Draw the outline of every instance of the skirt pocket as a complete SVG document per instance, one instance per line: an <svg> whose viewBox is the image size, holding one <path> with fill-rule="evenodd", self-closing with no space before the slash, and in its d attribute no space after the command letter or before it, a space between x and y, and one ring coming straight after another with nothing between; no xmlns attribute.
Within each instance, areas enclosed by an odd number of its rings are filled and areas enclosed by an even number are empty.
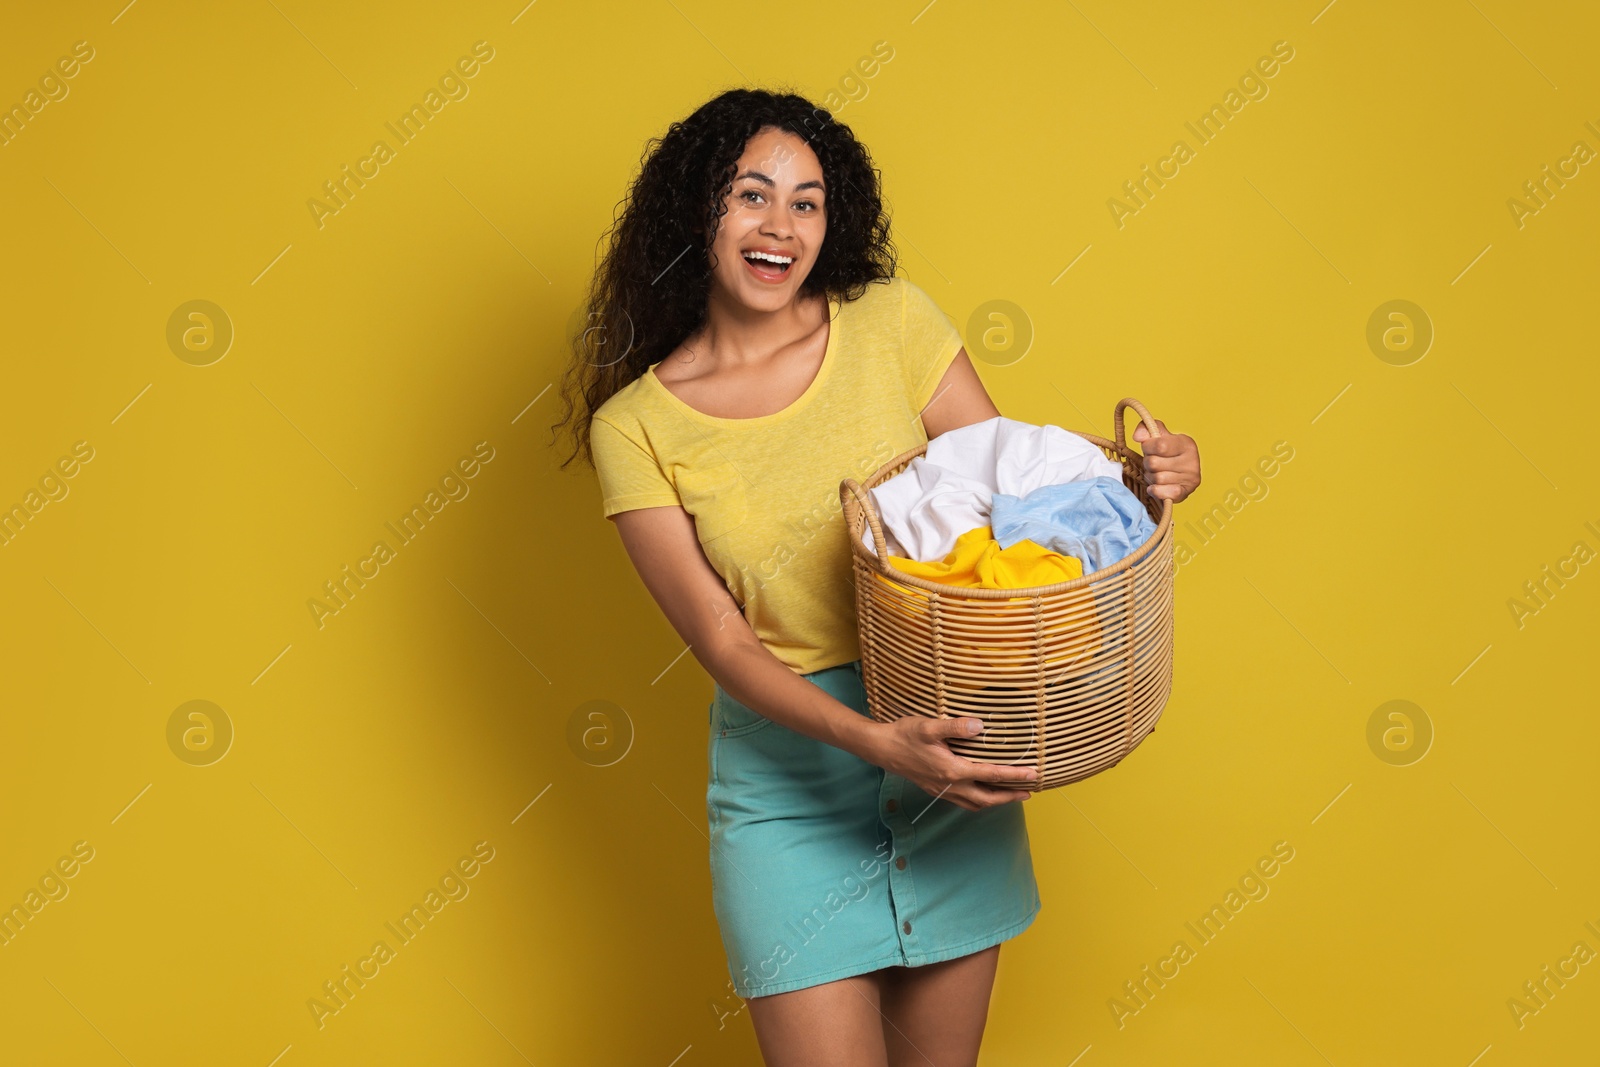
<svg viewBox="0 0 1600 1067"><path fill-rule="evenodd" d="M731 697L717 684L711 710L711 727L719 737L733 737L746 735L772 725L772 720L746 707Z"/></svg>

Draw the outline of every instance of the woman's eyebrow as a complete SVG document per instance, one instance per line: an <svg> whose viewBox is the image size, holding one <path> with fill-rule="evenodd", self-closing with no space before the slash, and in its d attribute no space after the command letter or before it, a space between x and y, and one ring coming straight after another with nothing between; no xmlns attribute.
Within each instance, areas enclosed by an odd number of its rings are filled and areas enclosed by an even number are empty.
<svg viewBox="0 0 1600 1067"><path fill-rule="evenodd" d="M775 187L775 183L772 178L758 171L748 170L736 175L735 181L747 178L757 181L768 187ZM825 189L823 182L819 180L814 180L801 183L794 188L796 192L803 190L814 188L821 190Z"/></svg>

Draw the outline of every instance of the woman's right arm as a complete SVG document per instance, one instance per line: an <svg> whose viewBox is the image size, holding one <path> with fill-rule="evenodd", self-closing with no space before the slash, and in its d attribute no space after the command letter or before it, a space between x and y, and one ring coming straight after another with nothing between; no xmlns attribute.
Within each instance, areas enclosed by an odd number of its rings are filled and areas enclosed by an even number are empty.
<svg viewBox="0 0 1600 1067"><path fill-rule="evenodd" d="M699 545L693 518L679 505L631 509L612 516L636 571L668 620L704 668L733 699L786 728L840 748L906 779L927 793L972 810L1026 799L1032 793L1024 789L997 788L984 782L1030 782L1038 777L1031 768L982 764L956 755L944 742L948 736L967 736L968 717L930 718L910 715L885 724L862 715L794 672L762 645Z"/></svg>

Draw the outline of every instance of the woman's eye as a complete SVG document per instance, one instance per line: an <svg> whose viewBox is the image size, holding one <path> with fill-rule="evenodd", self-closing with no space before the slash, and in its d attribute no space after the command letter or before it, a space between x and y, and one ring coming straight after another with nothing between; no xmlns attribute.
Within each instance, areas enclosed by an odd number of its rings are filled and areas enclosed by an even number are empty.
<svg viewBox="0 0 1600 1067"><path fill-rule="evenodd" d="M749 202L753 203L761 200L761 194L753 190L748 190L741 194L742 198Z"/></svg>
<svg viewBox="0 0 1600 1067"><path fill-rule="evenodd" d="M796 208L803 208L807 209L807 213L813 212L817 206L814 202L808 201L802 201L796 204Z"/></svg>

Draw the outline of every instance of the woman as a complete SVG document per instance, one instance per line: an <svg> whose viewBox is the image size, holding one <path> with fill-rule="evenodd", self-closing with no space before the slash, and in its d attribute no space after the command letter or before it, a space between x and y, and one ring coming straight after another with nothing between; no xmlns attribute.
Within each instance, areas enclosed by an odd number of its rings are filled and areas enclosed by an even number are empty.
<svg viewBox="0 0 1600 1067"><path fill-rule="evenodd" d="M651 595L716 684L710 708L708 805L714 905L736 992L745 998L768 1065L975 1064L1001 943L1029 926L1040 907L1022 811L1033 769L984 765L955 755L944 740L978 726L977 718L872 720L861 684L848 544L837 487L941 432L998 416L953 328L924 292L894 275L894 256L874 166L849 129L801 97L738 89L715 97L650 145L590 291L590 322L565 386L579 446L596 464L605 508ZM1169 432L1145 444L1153 494L1181 501L1199 483L1198 455L1192 439Z"/></svg>

